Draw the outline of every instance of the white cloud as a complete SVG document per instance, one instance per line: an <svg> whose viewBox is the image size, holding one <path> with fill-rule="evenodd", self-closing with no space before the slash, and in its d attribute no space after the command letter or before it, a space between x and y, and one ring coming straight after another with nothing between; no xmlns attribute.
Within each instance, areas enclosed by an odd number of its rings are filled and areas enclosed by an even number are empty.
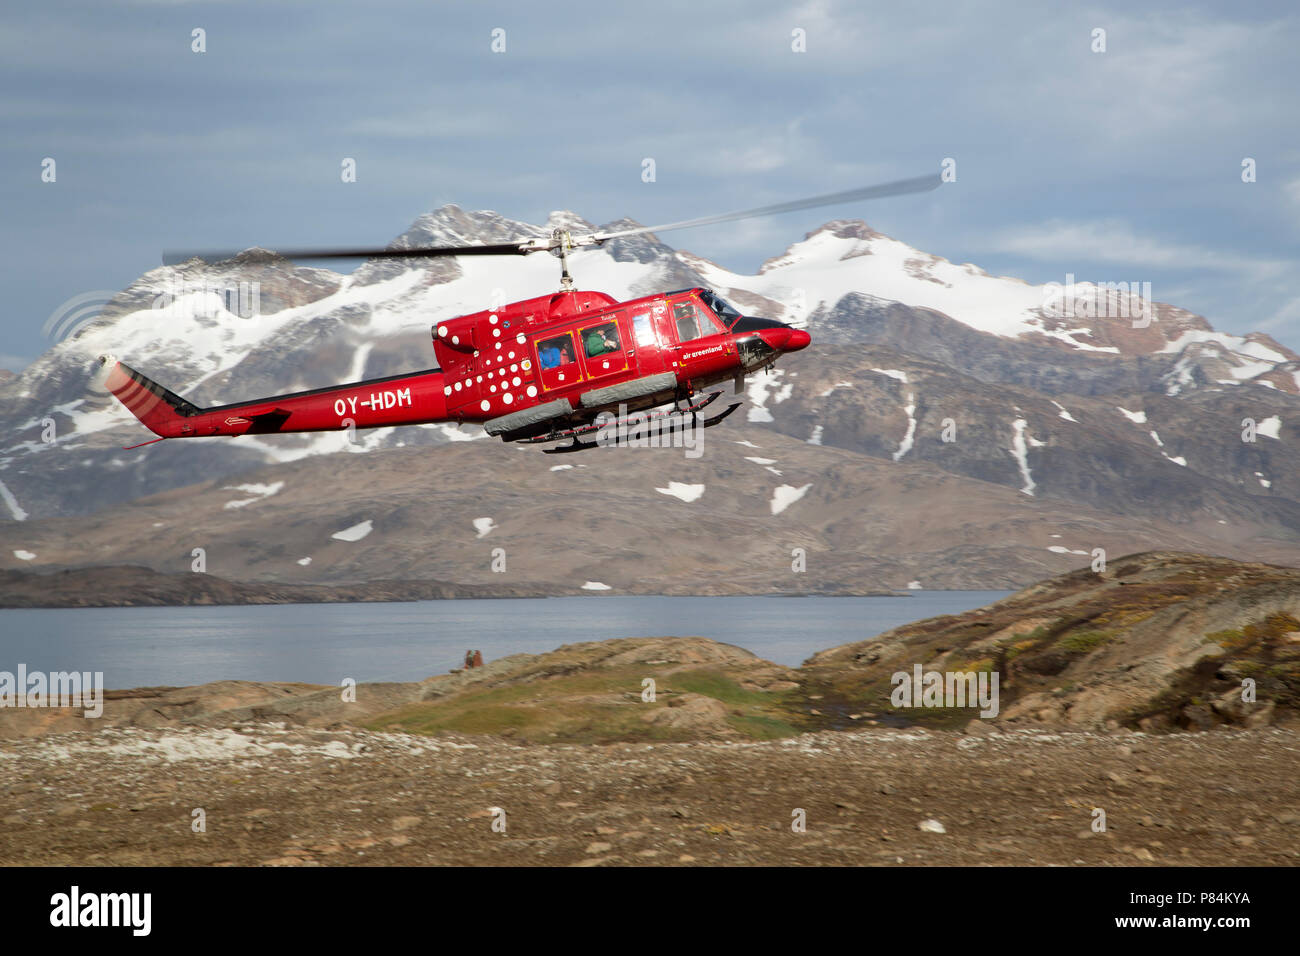
<svg viewBox="0 0 1300 956"><path fill-rule="evenodd" d="M1127 267L1199 269L1233 272L1246 271L1261 278L1293 271L1297 264L1286 260L1268 260L1215 250L1204 246L1171 241L1135 232L1130 224L1120 219L1083 221L1052 220L1045 223L1004 231L990 237L989 247L998 251L1014 253L1038 260L1058 262L1067 266L1073 262L1095 262L1116 263Z"/></svg>
<svg viewBox="0 0 1300 956"><path fill-rule="evenodd" d="M1289 299L1271 315L1258 324L1258 330L1263 331L1274 330L1281 326L1295 324L1300 326L1300 296L1294 296Z"/></svg>

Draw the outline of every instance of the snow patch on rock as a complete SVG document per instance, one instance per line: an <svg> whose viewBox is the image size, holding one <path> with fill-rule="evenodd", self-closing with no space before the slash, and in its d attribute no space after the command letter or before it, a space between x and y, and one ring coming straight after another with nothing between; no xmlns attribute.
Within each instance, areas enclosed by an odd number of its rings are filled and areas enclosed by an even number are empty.
<svg viewBox="0 0 1300 956"><path fill-rule="evenodd" d="M898 448L893 454L893 460L897 462L903 458L913 447L917 423L915 416L916 405L913 392L908 394L908 403L904 408L908 421L907 430Z"/></svg>
<svg viewBox="0 0 1300 956"><path fill-rule="evenodd" d="M247 498L231 500L224 504L224 509L231 509L240 508L278 493L285 485L285 481L280 481L269 484L259 484L251 483L232 486L224 486L223 490L237 490L254 496Z"/></svg>
<svg viewBox="0 0 1300 956"><path fill-rule="evenodd" d="M0 480L0 500L2 500L13 518L17 521L25 521L29 514L20 506L17 500L4 483Z"/></svg>
<svg viewBox="0 0 1300 956"><path fill-rule="evenodd" d="M810 482L800 487L788 485L781 485L774 490L770 503L771 515L777 515L781 513L794 503L803 497L811 486Z"/></svg>
<svg viewBox="0 0 1300 956"><path fill-rule="evenodd" d="M673 497L688 503L698 500L703 494L706 488L705 484L693 484L670 481L668 487L654 489L659 493Z"/></svg>
<svg viewBox="0 0 1300 956"><path fill-rule="evenodd" d="M1013 441L1013 448L1009 451L1017 461L1024 483L1020 491L1030 496L1034 495L1035 484L1027 460L1027 453L1028 447L1026 437L1027 421L1021 417L1013 421L1014 434Z"/></svg>
<svg viewBox="0 0 1300 956"><path fill-rule="evenodd" d="M1059 418L1072 422L1078 423L1076 419L1072 416L1070 412L1057 402L1053 401L1051 402L1059 409Z"/></svg>
<svg viewBox="0 0 1300 956"><path fill-rule="evenodd" d="M351 542L359 541L371 533L373 529L373 519L369 519L335 533L331 535L332 538L344 541Z"/></svg>
<svg viewBox="0 0 1300 956"><path fill-rule="evenodd" d="M771 412L767 406L770 397L772 404L778 404L789 398L792 393L793 383L779 384L783 371L769 368L769 375L755 375L749 378L746 393L750 403L750 407L747 412L747 421L757 423L774 422Z"/></svg>

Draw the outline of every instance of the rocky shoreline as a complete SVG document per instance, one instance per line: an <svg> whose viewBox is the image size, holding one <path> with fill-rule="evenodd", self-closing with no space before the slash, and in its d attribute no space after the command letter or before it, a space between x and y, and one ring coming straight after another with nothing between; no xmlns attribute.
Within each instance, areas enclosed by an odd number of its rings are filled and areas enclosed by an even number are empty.
<svg viewBox="0 0 1300 956"><path fill-rule="evenodd" d="M395 602L467 598L526 598L545 597L564 592L557 588L503 583L499 585L469 585L435 580L377 581L347 585L321 585L229 580L207 573L161 573L141 566L108 566L39 572L0 570L0 608L63 608L242 605Z"/></svg>
<svg viewBox="0 0 1300 956"><path fill-rule="evenodd" d="M477 668L413 682L361 684L349 700L334 687L229 680L191 688L143 688L108 692L104 714L92 726L227 726L238 719L282 719L296 725L418 732L488 733L524 741L591 743L771 739L813 732L888 725L957 729L971 725L1165 731L1295 724L1300 717L1300 570L1182 553L1153 552L1119 558L1100 574L1084 569L1042 582L986 607L909 624L868 640L818 652L797 669L774 664L737 647L697 637L636 638L571 644L545 654L516 654ZM0 738L85 729L85 720L69 709L0 707ZM898 696L914 683L953 674L971 675L971 687L996 688L997 703ZM206 575L188 575L201 588L218 582ZM290 594L268 585L267 600Z"/></svg>
<svg viewBox="0 0 1300 956"><path fill-rule="evenodd" d="M229 681L205 685L108 691L95 720L73 707L0 707L0 864L340 865L345 864L649 865L798 864L875 865L1295 865L1300 858L1300 677L1300 570L1158 551L1119 559L1102 575L1080 570L1042 583L985 608L907 625L872 640L823 651L794 669L704 638L630 638L567 645L547 654L520 654L420 681L343 686ZM983 718L974 706L900 707L891 678L915 670L1000 675L997 713Z"/></svg>

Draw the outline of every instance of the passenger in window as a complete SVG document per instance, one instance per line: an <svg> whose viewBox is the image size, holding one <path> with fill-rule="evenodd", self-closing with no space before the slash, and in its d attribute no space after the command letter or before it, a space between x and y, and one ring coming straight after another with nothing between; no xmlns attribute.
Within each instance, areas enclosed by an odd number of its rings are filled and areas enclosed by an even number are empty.
<svg viewBox="0 0 1300 956"><path fill-rule="evenodd" d="M567 342L560 347L560 356L559 363L561 366L573 363L574 359L571 349Z"/></svg>
<svg viewBox="0 0 1300 956"><path fill-rule="evenodd" d="M543 370L557 367L561 362L561 351L554 344L548 343L539 348L539 356L540 366Z"/></svg>
<svg viewBox="0 0 1300 956"><path fill-rule="evenodd" d="M620 347L614 327L610 324L589 331L584 339L588 357L595 357L610 352L617 351Z"/></svg>

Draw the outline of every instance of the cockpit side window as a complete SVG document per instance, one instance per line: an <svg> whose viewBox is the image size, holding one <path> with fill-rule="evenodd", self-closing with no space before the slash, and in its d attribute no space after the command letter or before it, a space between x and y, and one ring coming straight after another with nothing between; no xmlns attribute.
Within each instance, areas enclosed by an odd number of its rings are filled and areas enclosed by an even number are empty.
<svg viewBox="0 0 1300 956"><path fill-rule="evenodd" d="M673 318L679 341L684 342L708 335L715 334L719 331L711 317L706 315L692 300L685 300L673 304Z"/></svg>
<svg viewBox="0 0 1300 956"><path fill-rule="evenodd" d="M741 313L716 294L710 290L703 290L700 294L701 299L715 314L726 329L730 329L741 317Z"/></svg>

